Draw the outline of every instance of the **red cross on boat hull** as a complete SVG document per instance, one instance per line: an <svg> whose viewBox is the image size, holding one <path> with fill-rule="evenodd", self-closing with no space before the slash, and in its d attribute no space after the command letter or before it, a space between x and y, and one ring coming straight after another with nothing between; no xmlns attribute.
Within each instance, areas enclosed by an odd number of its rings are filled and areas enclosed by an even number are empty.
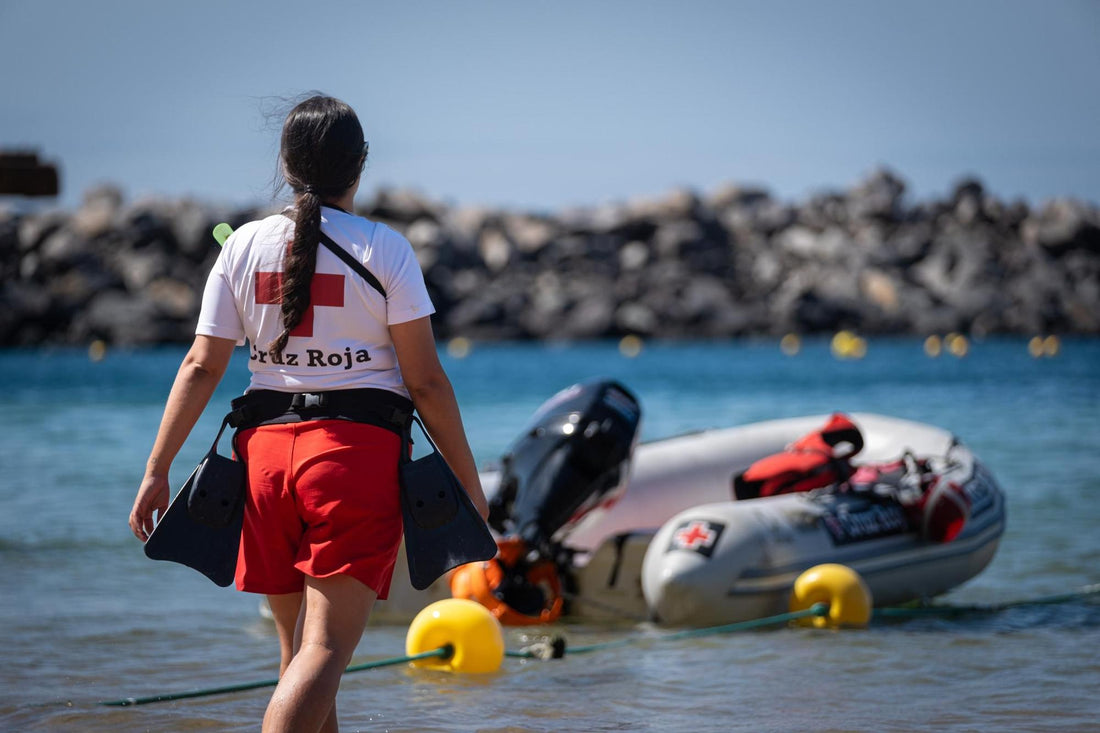
<svg viewBox="0 0 1100 733"><path fill-rule="evenodd" d="M702 520L692 520L683 523L674 532L668 550L684 550L696 552L710 558L724 528L724 524Z"/></svg>

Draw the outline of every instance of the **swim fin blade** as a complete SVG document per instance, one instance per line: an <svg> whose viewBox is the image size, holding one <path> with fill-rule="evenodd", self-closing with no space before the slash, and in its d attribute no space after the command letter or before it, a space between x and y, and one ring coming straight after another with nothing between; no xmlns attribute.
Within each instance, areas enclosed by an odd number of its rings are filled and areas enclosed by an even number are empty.
<svg viewBox="0 0 1100 733"><path fill-rule="evenodd" d="M144 553L151 559L175 562L197 570L217 585L224 588L234 581L243 520L243 508L238 510L235 517L227 526L215 529L196 521L188 511L187 501L195 476L193 472L157 524L144 546Z"/></svg>
<svg viewBox="0 0 1100 733"><path fill-rule="evenodd" d="M422 591L448 571L463 564L491 559L496 555L497 547L487 525L442 457L433 447L433 452L422 458L401 465L402 505L406 554L412 587Z"/></svg>

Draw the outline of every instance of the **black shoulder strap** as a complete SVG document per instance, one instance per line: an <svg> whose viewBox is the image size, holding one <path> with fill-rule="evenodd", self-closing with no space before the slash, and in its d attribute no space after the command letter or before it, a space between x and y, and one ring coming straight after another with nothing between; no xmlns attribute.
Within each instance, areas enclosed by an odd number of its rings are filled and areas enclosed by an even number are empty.
<svg viewBox="0 0 1100 733"><path fill-rule="evenodd" d="M387 294L384 288L377 278L360 262L328 236L325 232L320 232L320 241L334 254L355 271L369 284L381 294L386 299Z"/></svg>

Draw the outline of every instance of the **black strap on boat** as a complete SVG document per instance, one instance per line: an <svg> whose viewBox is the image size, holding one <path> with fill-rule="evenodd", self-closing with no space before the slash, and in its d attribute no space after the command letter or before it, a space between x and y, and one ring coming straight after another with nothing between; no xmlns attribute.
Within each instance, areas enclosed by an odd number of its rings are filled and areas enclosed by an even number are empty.
<svg viewBox="0 0 1100 733"><path fill-rule="evenodd" d="M365 388L301 393L280 392L273 390L255 390L235 399L231 402L232 410L226 418L231 427L245 429L262 425L281 424L323 419L339 419L369 424L385 428L403 437L413 415L413 405L409 399L388 390Z"/></svg>
<svg viewBox="0 0 1100 733"><path fill-rule="evenodd" d="M320 242L334 254L350 267L385 298L387 297L387 293L378 279L358 260L334 241L334 240L322 231L320 234Z"/></svg>

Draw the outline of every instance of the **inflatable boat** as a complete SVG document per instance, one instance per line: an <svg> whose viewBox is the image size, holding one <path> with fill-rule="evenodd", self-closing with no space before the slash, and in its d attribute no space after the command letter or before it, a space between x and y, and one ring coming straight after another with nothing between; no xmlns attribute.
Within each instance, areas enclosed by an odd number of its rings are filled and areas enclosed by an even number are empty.
<svg viewBox="0 0 1100 733"><path fill-rule="evenodd" d="M502 460L501 469L482 474L500 551L494 560L461 567L425 591L414 591L403 580L400 560L387 602L379 602L374 615L381 620L406 620L430 602L452 596L479 600L507 625L550 623L562 618L589 620L650 620L673 625L713 625L785 612L792 585L803 570L824 563L847 564L864 578L877 606L937 596L975 576L992 560L1005 524L1004 498L994 478L966 446L946 429L878 414L815 415L698 432L637 444L641 413L637 399L621 383L594 380L567 389L547 401ZM781 466L770 484L747 478ZM826 432L840 423L846 430Z"/></svg>

